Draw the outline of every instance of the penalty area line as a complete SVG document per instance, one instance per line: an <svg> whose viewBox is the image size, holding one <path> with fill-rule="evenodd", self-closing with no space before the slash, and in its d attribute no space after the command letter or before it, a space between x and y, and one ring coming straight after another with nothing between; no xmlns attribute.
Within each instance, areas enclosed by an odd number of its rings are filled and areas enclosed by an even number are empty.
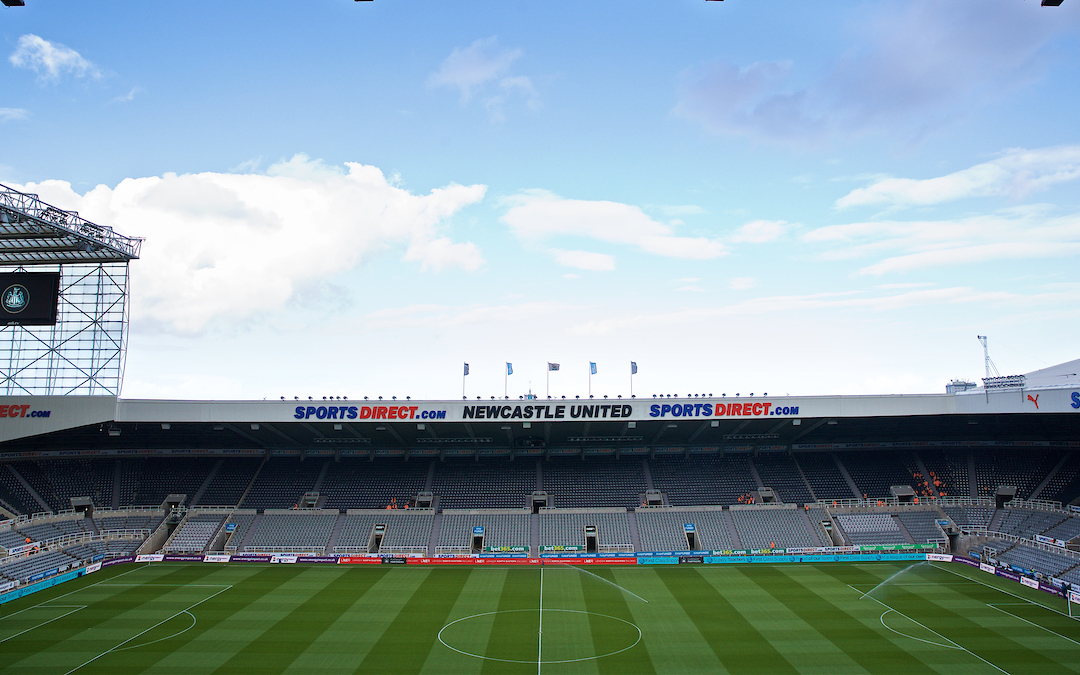
<svg viewBox="0 0 1080 675"><path fill-rule="evenodd" d="M29 628L0 640L0 644L4 643L10 640L43 626L70 615L86 607L84 604L83 606L79 606L63 614ZM57 607L58 608L67 608L68 606ZM51 606L46 608L56 607L57 606Z"/></svg>

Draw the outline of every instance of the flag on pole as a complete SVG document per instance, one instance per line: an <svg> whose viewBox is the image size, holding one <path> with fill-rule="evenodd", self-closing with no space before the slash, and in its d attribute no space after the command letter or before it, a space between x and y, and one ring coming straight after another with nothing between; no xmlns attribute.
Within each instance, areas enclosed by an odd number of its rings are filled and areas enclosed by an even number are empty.
<svg viewBox="0 0 1080 675"><path fill-rule="evenodd" d="M637 366L636 362L631 361L630 366L631 364L631 374L637 374L638 370L638 366Z"/></svg>
<svg viewBox="0 0 1080 675"><path fill-rule="evenodd" d="M507 369L507 375L512 375L513 373L512 363L507 361L506 365Z"/></svg>
<svg viewBox="0 0 1080 675"><path fill-rule="evenodd" d="M594 374L593 375L597 374L597 367L595 362L589 362L590 368L590 374Z"/></svg>
<svg viewBox="0 0 1080 675"><path fill-rule="evenodd" d="M548 362L547 364L548 366L548 371L557 371L560 369L560 365L561 364Z"/></svg>
<svg viewBox="0 0 1080 675"><path fill-rule="evenodd" d="M469 375L469 365L468 363L464 363L464 371L463 375L465 376Z"/></svg>

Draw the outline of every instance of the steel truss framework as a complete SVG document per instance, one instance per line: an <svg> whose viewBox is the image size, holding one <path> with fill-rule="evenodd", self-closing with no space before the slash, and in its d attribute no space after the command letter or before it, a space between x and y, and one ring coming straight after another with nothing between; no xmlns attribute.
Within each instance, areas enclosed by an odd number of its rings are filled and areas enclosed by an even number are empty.
<svg viewBox="0 0 1080 675"><path fill-rule="evenodd" d="M56 325L32 326L12 325L0 327L0 343L8 352L5 359L0 351L0 391L5 395L108 395L119 396L125 367L128 320L127 299L129 291L128 262L91 265L34 266L34 271L60 271L61 278Z"/></svg>

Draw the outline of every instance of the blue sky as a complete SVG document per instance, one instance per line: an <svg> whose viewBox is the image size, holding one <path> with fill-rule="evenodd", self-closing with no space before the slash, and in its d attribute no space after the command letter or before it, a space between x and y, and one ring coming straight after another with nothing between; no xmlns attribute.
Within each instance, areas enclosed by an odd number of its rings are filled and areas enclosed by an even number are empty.
<svg viewBox="0 0 1080 675"><path fill-rule="evenodd" d="M1080 322L1080 124L1080 2L1044 9L1034 0L770 2L372 2L88 3L32 1L0 12L0 180L148 242L133 268L132 326L124 397L256 398L301 395L460 396L462 361L471 363L467 395L502 395L504 362L514 362L508 393L544 392L547 360L563 364L551 380L552 395L585 394L589 360L598 362L593 394L629 394L629 360L640 364L634 393L910 393L940 390L949 378L982 376L978 334L989 334L993 358L1004 372L1022 372L1075 358Z"/></svg>

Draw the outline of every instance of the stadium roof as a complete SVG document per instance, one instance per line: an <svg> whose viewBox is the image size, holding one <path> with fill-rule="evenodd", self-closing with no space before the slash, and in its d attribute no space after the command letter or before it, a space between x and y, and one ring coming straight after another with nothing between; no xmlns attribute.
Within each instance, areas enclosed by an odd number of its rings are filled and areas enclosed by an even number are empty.
<svg viewBox="0 0 1080 675"><path fill-rule="evenodd" d="M126 262L139 257L143 239L121 235L109 227L94 224L80 217L76 212L63 210L42 201L36 195L21 192L0 184L0 266L12 266L53 264Z"/></svg>

